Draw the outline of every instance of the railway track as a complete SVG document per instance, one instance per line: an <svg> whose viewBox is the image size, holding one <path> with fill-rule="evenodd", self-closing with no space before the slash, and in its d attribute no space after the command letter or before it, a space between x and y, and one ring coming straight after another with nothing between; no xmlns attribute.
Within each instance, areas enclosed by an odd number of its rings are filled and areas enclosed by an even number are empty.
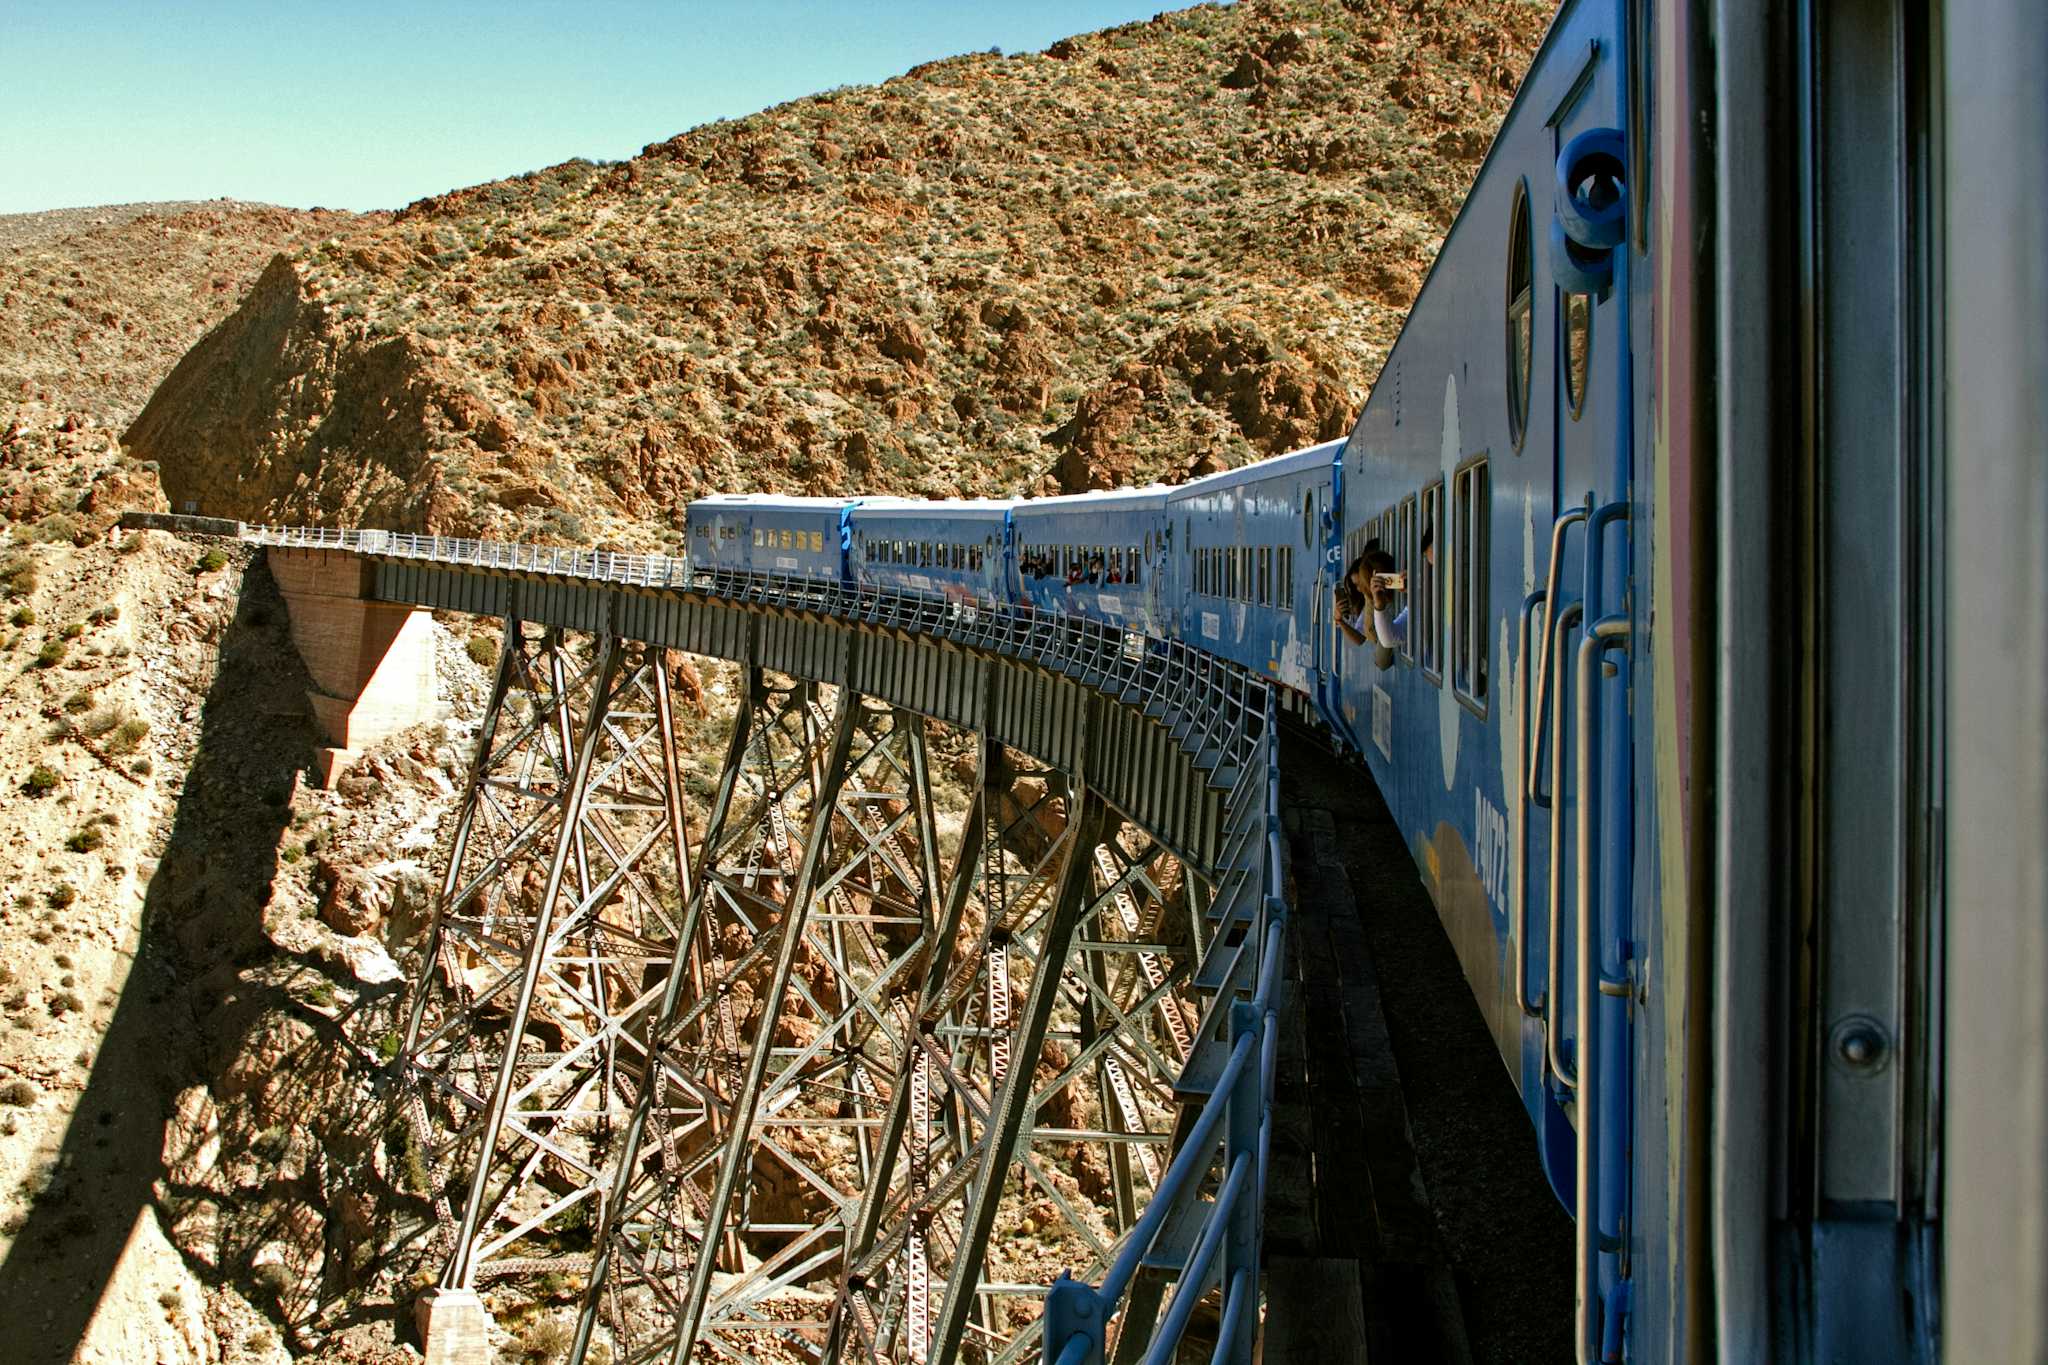
<svg viewBox="0 0 2048 1365"><path fill-rule="evenodd" d="M1283 761L1283 799L1296 913L1290 926L1288 998L1282 1024L1265 1242L1268 1289L1264 1365L1419 1365L1536 1365L1570 1358L1573 1299L1571 1222L1546 1186L1520 1105L1401 839L1369 777L1306 739L1289 735Z"/></svg>

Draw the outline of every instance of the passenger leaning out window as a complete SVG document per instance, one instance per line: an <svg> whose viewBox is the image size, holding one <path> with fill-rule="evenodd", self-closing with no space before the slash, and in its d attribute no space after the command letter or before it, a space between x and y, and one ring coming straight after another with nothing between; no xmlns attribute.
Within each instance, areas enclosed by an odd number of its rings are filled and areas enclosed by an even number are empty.
<svg viewBox="0 0 2048 1365"><path fill-rule="evenodd" d="M1393 558L1372 540L1352 562L1333 592L1337 621L1346 638L1355 645L1372 647L1374 665L1382 670L1392 667L1395 660L1395 650L1404 638L1409 615L1405 607L1390 618L1396 594L1403 586Z"/></svg>

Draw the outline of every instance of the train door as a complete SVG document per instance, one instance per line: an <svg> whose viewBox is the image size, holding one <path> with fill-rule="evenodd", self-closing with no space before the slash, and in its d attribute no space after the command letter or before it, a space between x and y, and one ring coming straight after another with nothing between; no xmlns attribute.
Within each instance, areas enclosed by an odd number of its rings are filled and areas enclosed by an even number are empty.
<svg viewBox="0 0 2048 1365"><path fill-rule="evenodd" d="M1554 519L1532 708L1530 789L1549 812L1545 886L1530 897L1543 911L1546 1112L1538 1130L1547 1169L1577 1219L1578 1359L1619 1360L1627 1294L1623 1286L1629 1208L1633 1094L1630 968L1634 762L1628 700L1631 673L1630 500L1633 481L1633 408L1628 268L1623 44L1589 43L1584 64L1549 117L1555 171L1549 193L1532 192L1530 224L1542 265L1534 274L1547 306L1538 344L1550 350ZM1442 524L1417 528L1425 544L1444 535Z"/></svg>
<svg viewBox="0 0 2048 1365"><path fill-rule="evenodd" d="M1345 567L1342 561L1342 514L1343 446L1333 457L1329 485L1310 484L1304 492L1301 513L1304 550L1311 568L1305 624L1310 642L1308 690L1320 716L1335 736L1358 753L1364 752L1358 738L1344 718L1341 673L1342 650L1334 613L1334 592Z"/></svg>

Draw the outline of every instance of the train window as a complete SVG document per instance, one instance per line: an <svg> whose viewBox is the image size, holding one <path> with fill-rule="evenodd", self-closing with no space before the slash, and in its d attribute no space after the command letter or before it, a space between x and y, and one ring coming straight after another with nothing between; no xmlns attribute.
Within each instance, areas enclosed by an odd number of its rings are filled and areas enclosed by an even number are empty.
<svg viewBox="0 0 2048 1365"><path fill-rule="evenodd" d="M1416 522L1416 497L1412 495L1402 501L1395 516L1394 543L1391 551L1396 561L1397 570L1405 574L1414 574L1416 557L1414 541ZM1404 632L1400 640L1399 651L1402 657L1412 662L1414 658L1414 645L1413 632ZM1405 590L1395 594L1394 615L1407 609L1414 599L1410 592Z"/></svg>
<svg viewBox="0 0 2048 1365"><path fill-rule="evenodd" d="M1490 481L1487 460L1481 459L1461 468L1454 476L1449 572L1453 575L1452 657L1454 686L1460 698L1483 714L1486 704L1488 672Z"/></svg>
<svg viewBox="0 0 2048 1365"><path fill-rule="evenodd" d="M1301 506L1302 520L1303 548L1313 548L1316 517L1316 501L1313 491L1304 491Z"/></svg>
<svg viewBox="0 0 2048 1365"><path fill-rule="evenodd" d="M1294 597L1293 558L1293 546L1282 546L1279 551L1279 567L1278 590L1276 596L1276 605L1292 608Z"/></svg>
<svg viewBox="0 0 2048 1365"><path fill-rule="evenodd" d="M1592 343L1593 301L1589 294L1575 293L1565 296L1563 315L1565 331L1565 381L1567 404L1570 417L1577 421L1583 414Z"/></svg>
<svg viewBox="0 0 2048 1365"><path fill-rule="evenodd" d="M1413 578L1415 596L1408 629L1415 637L1414 648L1415 657L1426 678L1433 683L1441 683L1442 590L1439 578L1440 550L1437 537L1443 501L1443 483L1439 481L1422 490L1418 505L1417 556Z"/></svg>
<svg viewBox="0 0 2048 1365"><path fill-rule="evenodd" d="M1517 453L1523 444L1530 408L1533 344L1533 260L1529 195L1526 181L1517 183L1511 215L1506 288L1506 323L1507 395L1510 438Z"/></svg>

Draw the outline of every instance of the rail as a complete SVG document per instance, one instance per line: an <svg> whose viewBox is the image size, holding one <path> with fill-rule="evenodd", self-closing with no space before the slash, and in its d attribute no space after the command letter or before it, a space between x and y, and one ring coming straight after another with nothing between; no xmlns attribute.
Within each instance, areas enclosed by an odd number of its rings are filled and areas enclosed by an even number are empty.
<svg viewBox="0 0 2048 1365"><path fill-rule="evenodd" d="M683 558L365 530L242 526L240 540L267 547L338 551L506 573L567 577L647 590L686 592L762 609L806 612L873 628L923 634L1075 675L1122 703L1179 719L1185 746L1231 776L1232 795L1256 802L1258 899L1244 945L1258 950L1252 998L1220 1001L1213 1016L1227 1020L1230 1052L1196 1121L1097 1286L1063 1274L1046 1290L1041 1359L1063 1365L1102 1365L1113 1319L1121 1312L1118 1357L1156 1365L1175 1360L1196 1307L1217 1290L1215 1361L1249 1365L1257 1332L1260 1242L1270 1149L1286 909L1279 810L1276 700L1269 682L1178 640L1161 640L1070 614L844 584L835 580L693 567ZM1140 1323L1133 1291L1150 1271L1152 1278ZM1120 1338L1132 1331L1145 1332L1142 1356Z"/></svg>

